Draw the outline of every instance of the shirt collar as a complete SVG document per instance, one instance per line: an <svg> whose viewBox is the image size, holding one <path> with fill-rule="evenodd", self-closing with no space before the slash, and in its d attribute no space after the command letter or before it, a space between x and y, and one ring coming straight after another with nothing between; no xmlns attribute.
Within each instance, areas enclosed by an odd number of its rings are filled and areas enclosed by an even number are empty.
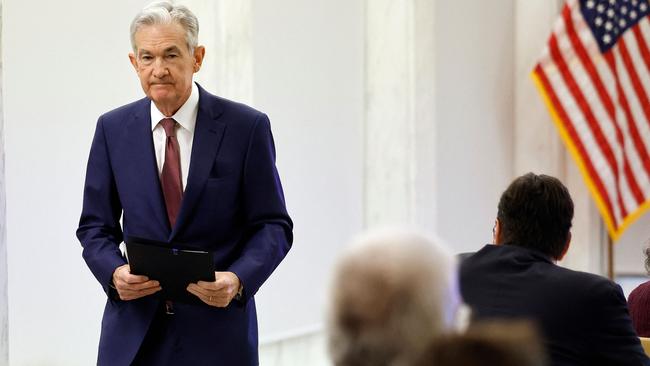
<svg viewBox="0 0 650 366"><path fill-rule="evenodd" d="M188 99L175 114L168 118L172 118L182 127L193 134L198 112L199 96L198 88L196 84L192 83L191 93ZM158 110L153 101L150 102L152 132L154 130L161 120L167 117Z"/></svg>

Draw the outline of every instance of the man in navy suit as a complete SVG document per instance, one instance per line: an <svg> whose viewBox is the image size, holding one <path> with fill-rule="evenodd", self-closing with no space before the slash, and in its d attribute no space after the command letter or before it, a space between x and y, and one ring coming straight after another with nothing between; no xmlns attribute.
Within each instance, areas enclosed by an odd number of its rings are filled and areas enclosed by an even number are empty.
<svg viewBox="0 0 650 366"><path fill-rule="evenodd" d="M521 318L533 320L541 330L552 365L650 365L632 326L625 299L619 285L600 276L566 269L555 264L567 253L571 237L570 231L574 206L568 191L560 181L553 177L529 173L514 180L500 198L494 230L494 245L488 245L462 262L460 270L461 293L465 301L472 309L476 319L499 318Z"/></svg>
<svg viewBox="0 0 650 366"><path fill-rule="evenodd" d="M83 258L108 295L102 322L98 359L99 365L258 365L256 309L253 296L289 251L292 240L292 222L287 213L280 181L275 165L275 149L267 116L249 107L211 95L191 80L200 67L206 50L198 44L198 20L186 7L161 1L144 8L131 23L131 40L133 51L129 56L147 97L102 115L98 121L88 161L82 213L77 235L83 247ZM213 253L216 281L190 284L186 290L202 301L200 306L160 300L153 295L161 289L157 279L133 275L118 246L125 237L136 237L171 243L178 242Z"/></svg>

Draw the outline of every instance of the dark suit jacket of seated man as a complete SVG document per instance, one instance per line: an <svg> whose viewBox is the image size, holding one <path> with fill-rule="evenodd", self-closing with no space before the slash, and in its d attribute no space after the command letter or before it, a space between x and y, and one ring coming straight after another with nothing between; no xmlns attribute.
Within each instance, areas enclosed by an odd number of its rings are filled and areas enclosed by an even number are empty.
<svg viewBox="0 0 650 366"><path fill-rule="evenodd" d="M552 365L650 365L632 325L625 299L620 286L603 277L560 267L554 263L563 257L569 247L571 222L573 215L573 203L566 188L556 178L530 173L516 179L503 194L500 201L494 233L494 245L488 245L462 262L460 269L461 292L465 301L473 310L475 319L498 318L531 318L540 329Z"/></svg>
<svg viewBox="0 0 650 366"><path fill-rule="evenodd" d="M198 20L186 7L164 2L150 5L135 18L131 29L133 52L129 55L147 97L104 114L99 118L88 161L82 213L77 235L83 247L83 256L91 271L108 295L102 322L97 364L102 365L226 365L249 366L258 364L258 344L256 310L253 296L288 252L292 239L292 222L286 210L283 193L275 163L275 149L267 115L249 107L214 96L193 82L193 74L200 69L205 49L197 44ZM202 301L199 305L166 302L150 295L161 289L157 279L133 275L118 248L124 237L136 237L171 243L183 243L213 253L216 280L189 284L187 291Z"/></svg>

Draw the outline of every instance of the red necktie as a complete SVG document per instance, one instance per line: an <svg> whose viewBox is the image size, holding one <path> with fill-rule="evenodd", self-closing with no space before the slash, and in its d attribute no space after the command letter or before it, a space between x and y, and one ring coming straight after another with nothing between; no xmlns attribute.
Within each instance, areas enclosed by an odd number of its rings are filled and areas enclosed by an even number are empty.
<svg viewBox="0 0 650 366"><path fill-rule="evenodd" d="M176 136L176 121L171 118L164 118L161 122L166 134L165 160L162 171L161 178L162 189L166 206L167 214L172 228L174 227L180 207L183 191L181 180L180 157L179 145Z"/></svg>

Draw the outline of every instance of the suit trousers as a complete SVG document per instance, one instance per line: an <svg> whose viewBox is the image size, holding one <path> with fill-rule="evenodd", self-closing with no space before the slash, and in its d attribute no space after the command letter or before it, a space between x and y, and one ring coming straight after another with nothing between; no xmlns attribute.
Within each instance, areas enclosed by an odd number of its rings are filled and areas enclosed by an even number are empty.
<svg viewBox="0 0 650 366"><path fill-rule="evenodd" d="M175 316L167 314L165 310L164 302L161 303L151 323L144 339L132 364L134 366L142 366L157 365L161 366L184 365L183 360L178 359L178 355L182 355L182 345L175 322L176 320Z"/></svg>

